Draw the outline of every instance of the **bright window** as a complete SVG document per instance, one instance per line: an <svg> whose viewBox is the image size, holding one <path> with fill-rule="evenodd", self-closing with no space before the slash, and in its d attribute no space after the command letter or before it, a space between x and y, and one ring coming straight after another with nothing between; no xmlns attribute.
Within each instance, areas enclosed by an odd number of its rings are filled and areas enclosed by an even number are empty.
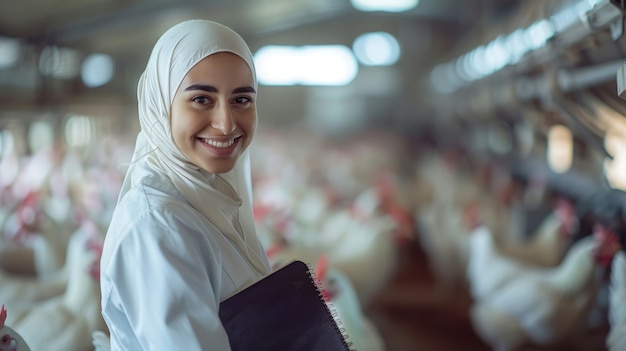
<svg viewBox="0 0 626 351"><path fill-rule="evenodd" d="M419 4L419 0L351 0L352 6L358 10L363 11L368 11L401 12L410 10L414 8Z"/></svg>
<svg viewBox="0 0 626 351"><path fill-rule="evenodd" d="M296 85L319 86L341 86L349 84L355 77L358 71L358 64L352 52L348 47L341 45L322 45L320 46L303 46L299 47L289 46L266 46L258 50L254 57L259 83L266 85L280 85L285 86Z"/></svg>
<svg viewBox="0 0 626 351"><path fill-rule="evenodd" d="M369 66L389 66L394 64L398 61L400 54L400 46L397 40L391 34L384 32L374 32L361 35L353 42L353 51L359 61L363 64Z"/></svg>
<svg viewBox="0 0 626 351"><path fill-rule="evenodd" d="M113 59L109 56L104 54L91 54L84 59L81 68L81 77L85 86L92 88L102 86L109 82L113 77L115 70Z"/></svg>

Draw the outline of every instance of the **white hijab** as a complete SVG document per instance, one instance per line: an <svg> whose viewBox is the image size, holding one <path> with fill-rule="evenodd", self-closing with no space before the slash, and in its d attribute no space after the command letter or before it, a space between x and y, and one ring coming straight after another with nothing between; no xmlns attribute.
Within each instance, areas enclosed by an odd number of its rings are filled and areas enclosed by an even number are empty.
<svg viewBox="0 0 626 351"><path fill-rule="evenodd" d="M235 31L221 24L206 20L188 20L172 27L161 36L154 47L145 70L139 79L138 88L138 110L141 130L137 137L135 148L130 165L123 183L118 201L133 187L139 183L141 171L133 172L147 165L153 170L166 174L174 185L191 204L198 211L217 227L244 252L257 271L265 276L270 270L267 259L256 235L252 206L251 174L249 148L245 150L232 170L223 174L213 174L205 171L188 161L173 141L170 122L170 109L175 94L185 75L200 61L210 55L220 52L229 52L242 57L251 69L254 79L254 88L257 88L256 73L252 55L246 43Z"/></svg>

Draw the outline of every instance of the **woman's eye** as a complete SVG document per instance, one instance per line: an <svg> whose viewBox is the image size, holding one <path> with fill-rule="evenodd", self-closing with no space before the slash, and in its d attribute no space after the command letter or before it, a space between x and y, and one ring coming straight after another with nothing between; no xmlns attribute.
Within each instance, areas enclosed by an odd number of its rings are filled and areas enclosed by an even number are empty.
<svg viewBox="0 0 626 351"><path fill-rule="evenodd" d="M204 96L197 96L192 99L193 102L200 104L205 104L210 103L210 99L208 97Z"/></svg>
<svg viewBox="0 0 626 351"><path fill-rule="evenodd" d="M235 100L236 103L239 104L247 104L252 102L252 100L248 97L243 96L241 97L237 97Z"/></svg>

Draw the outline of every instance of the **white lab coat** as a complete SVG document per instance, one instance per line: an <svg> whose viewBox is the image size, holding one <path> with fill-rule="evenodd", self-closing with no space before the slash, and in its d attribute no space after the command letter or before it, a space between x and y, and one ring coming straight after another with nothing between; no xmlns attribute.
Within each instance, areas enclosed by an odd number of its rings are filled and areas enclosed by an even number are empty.
<svg viewBox="0 0 626 351"><path fill-rule="evenodd" d="M173 141L170 122L171 104L180 83L189 70L205 57L218 52L230 52L244 59L255 77L253 88L257 88L253 57L243 38L226 26L208 20L188 20L171 27L158 39L138 84L137 92L140 127L135 148L105 240L101 263L102 314L110 330L112 350L140 351L145 350L226 351L230 349L227 337L218 315L219 303L236 292L259 280L270 272L269 264L254 229L249 151L243 151L233 169L223 174L212 174L191 163Z"/></svg>
<svg viewBox="0 0 626 351"><path fill-rule="evenodd" d="M126 193L117 206L106 237L101 263L102 314L110 329L112 350L199 350L230 350L228 340L218 316L219 303L236 292L262 278L263 274L255 270L246 254L216 227L190 205L164 175L152 171L149 176L143 176L141 182Z"/></svg>

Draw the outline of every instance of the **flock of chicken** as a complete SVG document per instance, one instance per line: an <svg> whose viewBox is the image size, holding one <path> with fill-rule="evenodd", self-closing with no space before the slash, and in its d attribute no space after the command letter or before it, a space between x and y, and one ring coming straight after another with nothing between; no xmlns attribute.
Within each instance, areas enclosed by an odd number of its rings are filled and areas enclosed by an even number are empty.
<svg viewBox="0 0 626 351"><path fill-rule="evenodd" d="M63 151L57 144L43 149L29 157L20 158L13 152L5 150L0 161L0 231L0 301L6 308L1 325L14 330L26 341L32 350L93 350L92 331L107 329L101 315L99 277L99 260L106 226L121 183L121 177L117 165L124 150L118 147L119 143L111 141L87 155L72 151ZM15 349L10 347L6 350L23 350L24 344Z"/></svg>
<svg viewBox="0 0 626 351"><path fill-rule="evenodd" d="M611 218L604 213L594 212L594 205L574 201L551 192L540 178L523 187L506 172L479 164L468 167L457 157L425 157L417 168L421 187L437 190L426 194L417 215L421 243L426 249L439 288L449 293L460 286L466 286L473 301L469 313L474 330L492 349L497 351L518 350L534 346L564 346L571 350L596 350L602 346L611 351L626 349L626 340L623 335L626 318L623 301L625 291L624 255L619 234L624 229L619 223L620 207L616 204ZM530 210L550 203L550 210L533 229L525 219ZM605 327L608 321L610 332L603 345L589 345L587 332Z"/></svg>
<svg viewBox="0 0 626 351"><path fill-rule="evenodd" d="M459 288L468 289L473 301L469 314L476 333L495 350L518 350L530 345L571 345L572 351L585 343L578 339L587 331L609 323L611 329L604 342L608 351L626 350L626 307L621 307L626 297L626 257L619 241L622 226L582 218L579 205L571 200L551 193L540 179L522 187L507 171L486 163L469 164L468 160L454 153L423 152L416 155L396 136L373 132L351 142L335 143L296 131L277 134L261 131L252 156L257 230L274 269L298 258L316 270L323 292L355 351L381 351L386 349L382 336L362 311L392 278L398 264L398 249L408 240L417 240L427 254L442 298L452 298ZM101 316L98 277L99 252L123 176L120 167L130 155L128 143L112 140L87 153L64 150L55 145L24 159L4 149L0 162L0 302L4 306L0 312L0 350L24 350L13 346L24 343L33 350L106 350L107 330ZM530 226L525 216L529 208L548 205L553 206L537 225Z"/></svg>

